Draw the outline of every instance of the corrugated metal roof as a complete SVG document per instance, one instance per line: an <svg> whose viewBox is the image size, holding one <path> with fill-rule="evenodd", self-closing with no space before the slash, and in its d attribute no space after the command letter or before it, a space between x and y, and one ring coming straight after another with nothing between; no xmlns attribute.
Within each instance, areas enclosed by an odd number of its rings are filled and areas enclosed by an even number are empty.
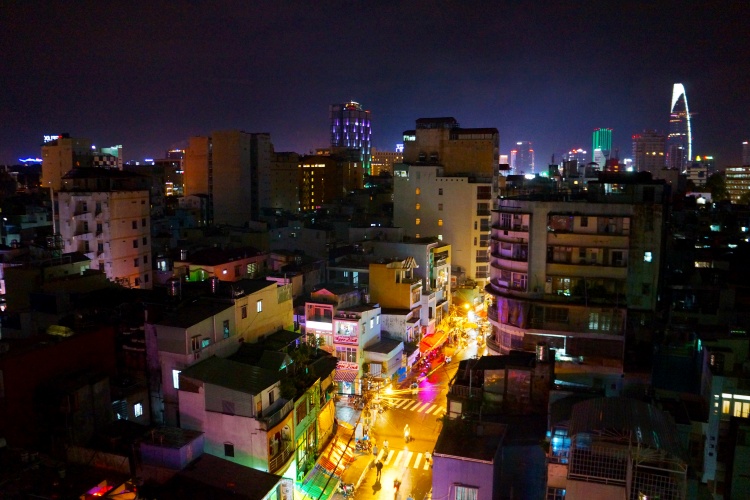
<svg viewBox="0 0 750 500"><path fill-rule="evenodd" d="M569 431L571 436L581 433L601 433L609 431L620 432L629 432L634 440L647 447L657 450L662 450L676 457L684 459L685 454L680 444L676 426L667 414L653 406L637 400L617 397L615 398L598 398L577 403L573 407Z"/></svg>

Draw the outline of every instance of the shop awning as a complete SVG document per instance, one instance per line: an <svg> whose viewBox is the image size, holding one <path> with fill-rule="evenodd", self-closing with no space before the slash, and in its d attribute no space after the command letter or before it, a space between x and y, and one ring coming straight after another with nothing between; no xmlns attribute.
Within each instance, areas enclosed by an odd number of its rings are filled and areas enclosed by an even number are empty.
<svg viewBox="0 0 750 500"><path fill-rule="evenodd" d="M336 369L334 379L336 381L352 383L357 377L359 371L353 370Z"/></svg>
<svg viewBox="0 0 750 500"><path fill-rule="evenodd" d="M441 346L448 338L448 334L442 330L440 330L428 336L423 337L420 343L420 352L425 353L430 351Z"/></svg>

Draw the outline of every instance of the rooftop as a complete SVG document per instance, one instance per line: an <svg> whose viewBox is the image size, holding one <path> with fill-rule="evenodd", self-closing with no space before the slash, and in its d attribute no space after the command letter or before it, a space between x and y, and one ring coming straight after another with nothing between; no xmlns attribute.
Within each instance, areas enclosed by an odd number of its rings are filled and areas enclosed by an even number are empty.
<svg viewBox="0 0 750 500"><path fill-rule="evenodd" d="M231 499L236 500L263 500L273 488L282 481L282 477L238 464L224 459L207 454L203 455L177 474L161 488L158 498L165 499L202 498L217 500Z"/></svg>
<svg viewBox="0 0 750 500"><path fill-rule="evenodd" d="M460 420L446 420L433 450L435 455L482 462L493 463L498 450L502 443L507 431L507 425L500 423L484 423L475 425L471 422Z"/></svg>
<svg viewBox="0 0 750 500"><path fill-rule="evenodd" d="M181 372L180 376L194 379L211 384L248 394L256 395L281 380L281 372L268 370L236 361L213 356L185 369Z"/></svg>
<svg viewBox="0 0 750 500"><path fill-rule="evenodd" d="M386 354L391 352L395 349L402 344L402 341L394 339L387 338L383 338L378 342L370 346L363 349L368 352L373 352Z"/></svg>
<svg viewBox="0 0 750 500"><path fill-rule="evenodd" d="M177 310L167 315L157 323L157 325L181 328L188 328L223 311L234 308L234 304L216 302L205 300L197 300L189 304L185 304Z"/></svg>

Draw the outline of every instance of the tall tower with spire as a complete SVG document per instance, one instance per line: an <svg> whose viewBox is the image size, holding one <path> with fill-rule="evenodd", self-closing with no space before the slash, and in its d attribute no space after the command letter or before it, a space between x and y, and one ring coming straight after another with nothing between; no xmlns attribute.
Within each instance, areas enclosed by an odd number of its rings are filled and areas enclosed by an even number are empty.
<svg viewBox="0 0 750 500"><path fill-rule="evenodd" d="M687 167L688 163L692 160L692 127L690 114L684 86L680 82L673 85L673 91L670 112L669 132L666 143L667 167L675 168L683 172Z"/></svg>

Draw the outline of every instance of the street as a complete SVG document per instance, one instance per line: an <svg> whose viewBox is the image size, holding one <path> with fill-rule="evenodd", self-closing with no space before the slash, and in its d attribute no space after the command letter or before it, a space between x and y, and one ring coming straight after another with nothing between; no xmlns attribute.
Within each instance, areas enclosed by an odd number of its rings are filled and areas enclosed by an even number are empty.
<svg viewBox="0 0 750 500"><path fill-rule="evenodd" d="M446 355L452 356L451 363L440 365L418 383L418 388L415 395L408 387L384 392L379 397L391 406L382 413L377 414L371 426L371 434L378 449L378 458L383 464L381 476L378 480L376 467L369 468L354 495L355 499L408 499L421 500L430 498L432 483L432 470L427 459L431 455L442 426L442 418L446 411L446 397L449 382L456 372L459 360L477 355L476 341L471 341L465 349L446 348ZM406 442L403 428L408 424L410 431L410 440ZM385 441L389 441L387 454L383 448ZM395 479L401 483L397 491L394 485Z"/></svg>

